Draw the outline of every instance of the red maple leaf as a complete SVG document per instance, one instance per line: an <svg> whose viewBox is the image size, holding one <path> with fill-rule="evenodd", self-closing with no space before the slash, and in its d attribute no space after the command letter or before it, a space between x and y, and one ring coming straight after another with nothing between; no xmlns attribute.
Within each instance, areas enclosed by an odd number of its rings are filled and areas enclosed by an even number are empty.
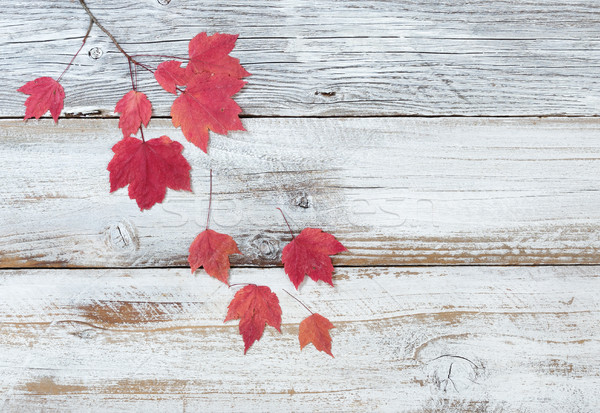
<svg viewBox="0 0 600 413"><path fill-rule="evenodd" d="M188 81L188 77L186 69L181 67L182 62L171 60L159 64L156 71L154 73L155 78L160 85L168 92L175 94L177 93L177 86L184 86Z"/></svg>
<svg viewBox="0 0 600 413"><path fill-rule="evenodd" d="M209 275L221 281L228 285L229 268L230 269L229 255L234 254L241 254L236 243L231 236L219 233L211 229L207 229L196 237L190 246L188 260L193 274L201 265Z"/></svg>
<svg viewBox="0 0 600 413"><path fill-rule="evenodd" d="M181 154L183 147L180 143L173 141L168 136L163 136L144 142L136 138L128 137L115 144L112 149L115 154L107 168L110 173L111 192L129 185L128 193L131 199L135 199L141 210L149 209L156 203L162 202L165 196L167 187L176 190L184 190L191 191L190 182L190 166L186 160Z"/></svg>
<svg viewBox="0 0 600 413"><path fill-rule="evenodd" d="M191 79L186 90L174 102L171 109L172 122L175 127L181 126L185 138L206 152L209 138L209 129L220 134L225 134L231 130L244 130L238 115L241 111L240 107L230 98L241 89L246 82L226 75L212 75L204 73L195 76Z"/></svg>
<svg viewBox="0 0 600 413"><path fill-rule="evenodd" d="M308 344L312 342L317 350L322 351L333 357L331 350L331 346L332 340L329 331L330 329L334 328L333 324L326 318L316 313L315 313L301 321L299 328L299 338L301 350Z"/></svg>
<svg viewBox="0 0 600 413"><path fill-rule="evenodd" d="M189 43L189 53L190 61L186 69L194 73L208 72L218 74L225 74L237 78L243 78L251 75L239 64L239 59L229 56L229 54L233 49L239 35L223 34L216 33L210 36L205 33L200 33L193 38Z"/></svg>
<svg viewBox="0 0 600 413"><path fill-rule="evenodd" d="M24 119L33 118L40 119L48 110L56 123L63 108L63 104L65 96L63 87L55 80L49 77L40 77L23 85L17 91L25 94L30 95L25 101L26 111Z"/></svg>
<svg viewBox="0 0 600 413"><path fill-rule="evenodd" d="M146 95L143 93L131 90L120 99L115 108L115 112L120 113L119 126L122 130L124 137L129 137L136 134L141 125L147 126L151 118L152 109L151 104Z"/></svg>
<svg viewBox="0 0 600 413"><path fill-rule="evenodd" d="M306 275L315 281L322 280L333 286L332 275L334 268L328 255L333 255L346 250L344 246L336 240L334 236L319 229L311 228L305 228L301 233L292 240L289 244L285 246L282 252L282 261L284 265L284 269L297 290Z"/></svg>
<svg viewBox="0 0 600 413"><path fill-rule="evenodd" d="M270 325L281 332L281 310L277 296L267 286L247 285L236 293L228 307L228 312L224 322L236 319L240 319L239 328L240 334L242 335L245 346L244 355L253 343L261 338L266 324Z"/></svg>

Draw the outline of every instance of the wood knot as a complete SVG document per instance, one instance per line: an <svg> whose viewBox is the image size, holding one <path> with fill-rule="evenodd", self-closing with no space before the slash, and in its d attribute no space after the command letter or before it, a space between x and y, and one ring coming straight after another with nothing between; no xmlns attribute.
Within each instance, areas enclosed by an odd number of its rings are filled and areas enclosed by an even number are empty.
<svg viewBox="0 0 600 413"><path fill-rule="evenodd" d="M292 205L300 207L306 209L312 206L312 196L307 195L307 194L303 192L295 195L292 199Z"/></svg>
<svg viewBox="0 0 600 413"><path fill-rule="evenodd" d="M268 260L276 260L279 258L280 250L279 240L275 238L269 236L263 235L257 235L250 240L250 244L253 250L254 254L257 258Z"/></svg>
<svg viewBox="0 0 600 413"><path fill-rule="evenodd" d="M428 363L429 372L428 376L429 380L437 390L446 393L460 393L473 388L473 387L481 384L480 381L483 377L485 369L483 365L480 361L474 361L463 356L446 354L438 357Z"/></svg>
<svg viewBox="0 0 600 413"><path fill-rule="evenodd" d="M107 243L113 250L125 252L138 250L139 246L139 239L137 235L136 230L133 224L125 220L119 222L108 227L106 231L106 237Z"/></svg>
<svg viewBox="0 0 600 413"><path fill-rule="evenodd" d="M158 3L162 5L167 5L172 1L170 0L157 0Z"/></svg>
<svg viewBox="0 0 600 413"><path fill-rule="evenodd" d="M97 47L93 47L89 50L88 54L90 57L91 58L95 60L99 59L103 54L103 52L101 48Z"/></svg>
<svg viewBox="0 0 600 413"><path fill-rule="evenodd" d="M320 95L326 97L332 97L336 96L336 92L334 91L327 91L325 92L317 91L316 90L315 95Z"/></svg>

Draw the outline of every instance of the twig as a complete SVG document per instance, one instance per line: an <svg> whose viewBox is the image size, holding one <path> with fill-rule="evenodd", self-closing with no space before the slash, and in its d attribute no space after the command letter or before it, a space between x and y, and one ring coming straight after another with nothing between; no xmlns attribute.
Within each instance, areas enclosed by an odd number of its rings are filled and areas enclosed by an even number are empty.
<svg viewBox="0 0 600 413"><path fill-rule="evenodd" d="M58 78L56 82L59 82L63 76L70 67L75 59L81 51L86 43L94 23L93 19L90 18L90 20L88 28L85 34L80 47L70 61L67 66Z"/></svg>
<svg viewBox="0 0 600 413"><path fill-rule="evenodd" d="M314 315L314 313L301 301L296 297L287 291L288 290L282 289L285 292L291 297L293 298L299 303L307 310L312 314Z"/></svg>
<svg viewBox="0 0 600 413"><path fill-rule="evenodd" d="M102 25L91 11L87 5L84 0L78 0L92 21L107 35L117 48L130 62L143 68L148 71L155 72L147 66L134 59L131 55L126 52L117 41L113 35Z"/></svg>

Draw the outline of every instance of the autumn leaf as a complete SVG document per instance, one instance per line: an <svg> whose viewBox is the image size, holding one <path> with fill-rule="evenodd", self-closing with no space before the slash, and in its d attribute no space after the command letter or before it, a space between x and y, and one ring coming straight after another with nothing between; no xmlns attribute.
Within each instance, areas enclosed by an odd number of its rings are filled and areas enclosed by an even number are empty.
<svg viewBox="0 0 600 413"><path fill-rule="evenodd" d="M332 340L329 331L330 329L334 328L333 324L326 318L316 313L315 313L301 321L299 328L299 338L301 350L309 343L313 343L313 344L317 350L322 351L333 357L331 350L331 346Z"/></svg>
<svg viewBox="0 0 600 413"><path fill-rule="evenodd" d="M34 118L38 119L49 111L56 124L58 122L58 118L62 110L65 96L63 87L55 79L48 77L40 77L23 85L17 91L25 94L30 95L25 101L26 111L24 119Z"/></svg>
<svg viewBox="0 0 600 413"><path fill-rule="evenodd" d="M207 229L196 237L190 246L188 260L193 274L199 267L203 266L208 275L228 284L229 269L230 269L229 255L234 254L241 254L236 243L231 236L219 233L211 229Z"/></svg>
<svg viewBox="0 0 600 413"><path fill-rule="evenodd" d="M150 102L145 94L143 93L131 90L120 99L115 108L115 112L120 113L119 128L121 127L124 137L129 137L136 134L143 123L145 127L147 126L151 118L152 107Z"/></svg>
<svg viewBox="0 0 600 413"><path fill-rule="evenodd" d="M182 62L171 60L159 64L156 71L154 73L155 78L160 85L168 92L175 94L177 93L177 86L184 86L188 81L187 70L181 67Z"/></svg>
<svg viewBox="0 0 600 413"><path fill-rule="evenodd" d="M224 322L236 319L240 319L239 330L245 344L244 355L253 343L261 338L266 324L271 326L281 333L281 310L277 296L267 286L247 285L236 293L228 308L228 312Z"/></svg>
<svg viewBox="0 0 600 413"><path fill-rule="evenodd" d="M241 111L240 107L230 98L241 89L246 82L224 75L212 75L205 73L194 76L190 81L186 90L174 102L171 109L172 122L175 127L181 126L185 138L206 152L209 138L209 129L220 134L225 134L232 130L244 130L238 115Z"/></svg>
<svg viewBox="0 0 600 413"><path fill-rule="evenodd" d="M289 244L285 246L282 252L282 260L285 272L297 289L307 274L314 281L322 280L333 286L332 275L334 268L328 255L333 255L346 250L344 246L336 240L334 236L319 229L311 228L305 228L301 233L292 240Z"/></svg>
<svg viewBox="0 0 600 413"><path fill-rule="evenodd" d="M191 191L189 170L192 168L181 154L183 147L180 143L173 141L166 135L144 142L136 138L130 137L125 138L113 146L114 156L108 165L109 176L111 188L110 193L129 184L129 198L135 199L141 210L149 209L156 203L162 202L165 196L167 187L176 190L182 190Z"/></svg>
<svg viewBox="0 0 600 413"><path fill-rule="evenodd" d="M229 56L229 54L233 49L239 35L223 34L216 33L210 36L205 33L200 33L193 38L189 43L189 53L190 61L186 70L196 73L208 72L218 74L223 74L237 78L243 78L251 75L239 64L239 59Z"/></svg>

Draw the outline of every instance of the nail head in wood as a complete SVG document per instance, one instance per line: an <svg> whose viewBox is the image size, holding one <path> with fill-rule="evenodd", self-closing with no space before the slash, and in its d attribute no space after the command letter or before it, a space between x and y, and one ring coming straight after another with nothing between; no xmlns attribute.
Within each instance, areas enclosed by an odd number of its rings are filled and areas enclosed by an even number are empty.
<svg viewBox="0 0 600 413"><path fill-rule="evenodd" d="M95 60L99 59L103 54L103 52L101 48L97 47L94 47L90 49L88 53L91 58Z"/></svg>

